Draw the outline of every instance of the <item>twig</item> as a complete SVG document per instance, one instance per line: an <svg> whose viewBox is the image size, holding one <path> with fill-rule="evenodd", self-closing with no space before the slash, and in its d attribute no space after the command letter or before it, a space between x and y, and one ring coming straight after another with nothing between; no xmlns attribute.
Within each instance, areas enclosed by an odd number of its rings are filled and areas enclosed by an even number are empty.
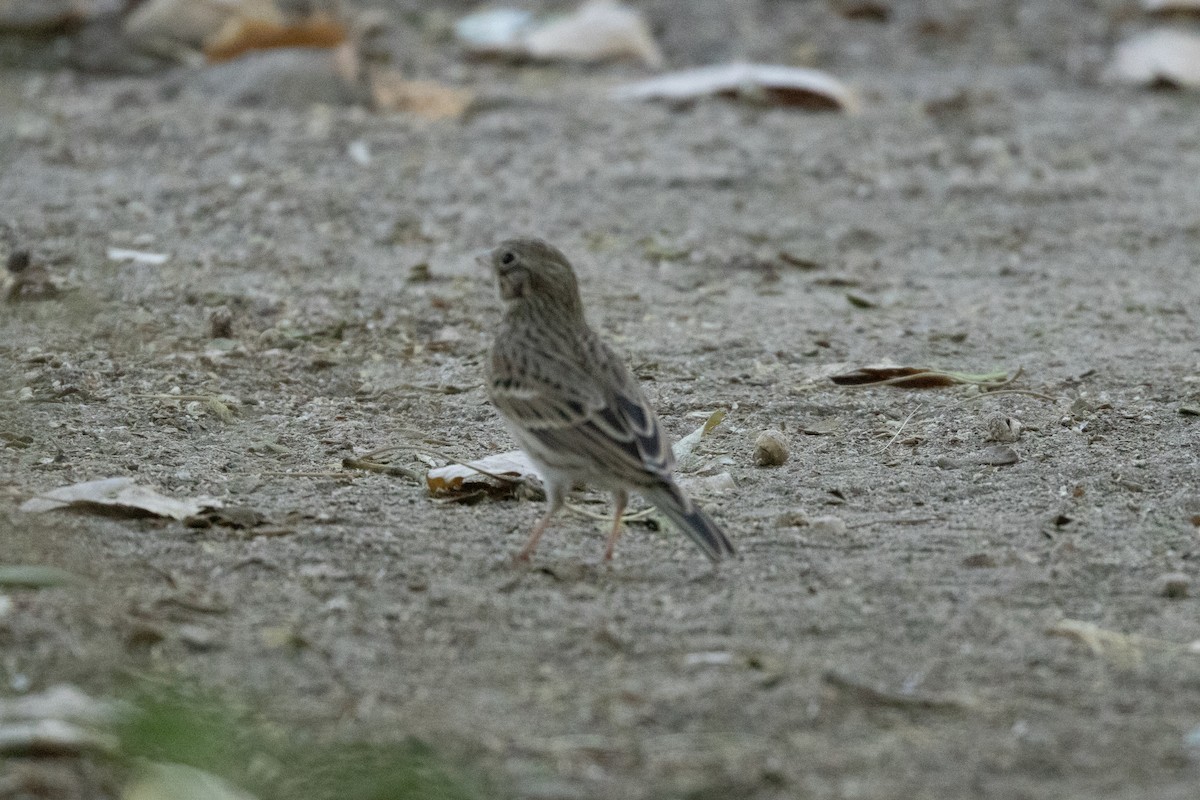
<svg viewBox="0 0 1200 800"><path fill-rule="evenodd" d="M218 393L200 394L171 394L160 393L156 394L133 394L129 397L145 399L153 399L165 401L202 401L206 402L215 400L221 403L222 394Z"/></svg>
<svg viewBox="0 0 1200 800"><path fill-rule="evenodd" d="M889 518L867 521L846 526L848 530L860 529L880 524L899 525L913 525L939 521L944 518L936 516L932 517L908 518Z"/></svg>
<svg viewBox="0 0 1200 800"><path fill-rule="evenodd" d="M300 472L278 471L267 471L258 474L267 477L288 477L311 478L339 478L345 480L352 480L355 476L351 473L343 471L331 472Z"/></svg>
<svg viewBox="0 0 1200 800"><path fill-rule="evenodd" d="M881 456L898 438L917 411L922 407L919 404L904 420L899 427L896 432L878 453Z"/></svg>
<svg viewBox="0 0 1200 800"><path fill-rule="evenodd" d="M571 503L566 503L566 508L571 511L581 516L595 520L608 522L612 519L611 515L598 514L596 513ZM623 514L621 518L624 523L638 521L648 517L656 510L652 507L640 510L640 511Z"/></svg>
<svg viewBox="0 0 1200 800"><path fill-rule="evenodd" d="M822 675L822 681L828 685L851 696L868 705L928 710L962 710L971 706L971 702L959 698L929 695L918 695L896 692L870 685L857 677L849 676L830 669Z"/></svg>
<svg viewBox="0 0 1200 800"><path fill-rule="evenodd" d="M1001 389L1012 384L1023 373L1023 367L1019 366L1013 374L1000 381L980 380L972 380L963 373L959 373L930 369L926 369L916 373L897 376L868 382L843 384L843 388L856 389L864 389L885 386L903 386L910 383L916 383L934 377L948 380L951 384L979 386L986 391L994 388Z"/></svg>
<svg viewBox="0 0 1200 800"><path fill-rule="evenodd" d="M1029 396L1054 403L1058 402L1059 398L1030 390L1016 389L1004 389L993 391L984 391L979 394L965 399L960 402L959 406L987 397L992 397L1000 395L1022 395Z"/></svg>
<svg viewBox="0 0 1200 800"><path fill-rule="evenodd" d="M406 467L381 463L362 458L349 458L343 458L342 465L344 469L356 469L384 474L391 476L405 477L418 483L424 482L422 476L414 470Z"/></svg>

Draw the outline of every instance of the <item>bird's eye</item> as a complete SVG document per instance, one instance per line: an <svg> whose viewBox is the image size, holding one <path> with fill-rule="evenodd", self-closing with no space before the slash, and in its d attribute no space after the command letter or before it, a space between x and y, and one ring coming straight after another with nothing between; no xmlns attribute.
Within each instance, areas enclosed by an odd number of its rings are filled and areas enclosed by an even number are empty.
<svg viewBox="0 0 1200 800"><path fill-rule="evenodd" d="M512 264L515 260L515 255L511 252L505 252L500 259L500 263L504 265Z"/></svg>

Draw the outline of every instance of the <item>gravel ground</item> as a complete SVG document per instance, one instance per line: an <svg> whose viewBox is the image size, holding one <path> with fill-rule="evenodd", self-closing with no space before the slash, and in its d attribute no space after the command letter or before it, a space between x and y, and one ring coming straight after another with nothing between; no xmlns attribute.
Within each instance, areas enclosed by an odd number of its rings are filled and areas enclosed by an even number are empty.
<svg viewBox="0 0 1200 800"><path fill-rule="evenodd" d="M1195 94L1114 88L1096 79L1112 37L1144 24L1121 3L896 3L887 22L845 18L826 3L643 3L674 66L734 56L819 65L856 86L864 106L856 116L708 101L684 107L609 102L607 88L643 74L637 67L508 66L464 61L443 34L461 6L394 14L398 63L414 74L473 87L480 99L464 118L439 123L345 107L244 107L204 73L166 71L128 78L12 66L0 81L0 256L26 247L64 291L55 298L0 306L0 561L59 565L85 578L74 587L11 591L0 615L0 679L13 691L69 682L105 696L132 674L187 679L234 694L288 724L336 741L422 739L466 759L515 798L1195 798L1200 773L1200 589L1165 592L1163 575L1196 576L1200 503L1200 295L1200 101ZM389 447L395 463L423 473L426 460L473 459L513 447L481 389L481 364L501 308L473 253L517 232L545 236L575 259L591 319L629 359L672 435L683 436L720 408L728 413L686 465L693 479L728 471L737 488L697 493L743 554L715 571L681 535L634 523L610 568L599 565L605 523L564 514L527 569L508 564L541 509L527 499L439 503L408 478L343 469L342 459ZM63 484L121 475L174 497L212 496L262 517L248 528L16 510L24 499ZM1007 391L837 387L830 374L887 361L975 373L1022 370ZM84 760L20 761L48 797L93 797L109 792ZM780 468L754 466L754 437L771 427L789 436L792 457ZM170 255L159 266L106 258L112 246ZM1023 426L1015 442L989 441L989 427L1008 418ZM599 514L604 496L578 498Z"/></svg>

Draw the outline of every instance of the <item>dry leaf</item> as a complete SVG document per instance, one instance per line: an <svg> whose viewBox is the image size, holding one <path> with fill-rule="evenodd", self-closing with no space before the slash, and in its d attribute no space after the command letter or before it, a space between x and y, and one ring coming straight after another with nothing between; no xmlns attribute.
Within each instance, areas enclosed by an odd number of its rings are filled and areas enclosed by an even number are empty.
<svg viewBox="0 0 1200 800"><path fill-rule="evenodd" d="M35 589L54 587L73 583L77 578L71 573L55 567L43 565L0 565L0 589L16 588Z"/></svg>
<svg viewBox="0 0 1200 800"><path fill-rule="evenodd" d="M1145 11L1154 14L1200 14L1200 0L1143 0L1142 5Z"/></svg>
<svg viewBox="0 0 1200 800"><path fill-rule="evenodd" d="M616 100L661 100L678 102L694 100L709 96L717 96L756 100L773 105L800 107L818 110L840 110L851 112L857 109L857 103L848 87L828 73L812 69L786 66L743 63L732 63L685 70L618 87L612 92Z"/></svg>
<svg viewBox="0 0 1200 800"><path fill-rule="evenodd" d="M0 0L0 33L43 34L68 31L96 12L83 6L76 0Z"/></svg>
<svg viewBox="0 0 1200 800"><path fill-rule="evenodd" d="M146 762L140 765L138 778L123 790L120 800L255 800L254 796L217 775L181 764Z"/></svg>
<svg viewBox="0 0 1200 800"><path fill-rule="evenodd" d="M134 263L155 266L166 263L170 258L169 254L156 253L111 247L106 250L107 259L115 261L130 261Z"/></svg>
<svg viewBox="0 0 1200 800"><path fill-rule="evenodd" d="M346 26L325 14L318 13L304 19L288 22L239 16L228 19L219 30L205 41L203 51L208 60L215 63L234 59L250 51L280 48L334 48L346 42L348 37Z"/></svg>
<svg viewBox="0 0 1200 800"><path fill-rule="evenodd" d="M830 380L837 385L848 386L882 386L887 385L905 388L933 388L964 384L969 384L992 388L1009 384L1015 377L1005 371L981 374L937 370L924 368L889 365L876 365L859 368L849 372L831 376Z"/></svg>
<svg viewBox="0 0 1200 800"><path fill-rule="evenodd" d="M696 475L682 475L677 478L678 485L691 495L708 496L722 494L736 490L737 486L735 481L730 473L726 471L711 475L700 476Z"/></svg>
<svg viewBox="0 0 1200 800"><path fill-rule="evenodd" d="M182 520L210 509L222 507L222 503L212 498L175 499L164 496L146 487L136 485L132 478L118 477L80 483L55 489L28 500L19 507L22 512L37 513L66 508L131 517L160 517Z"/></svg>
<svg viewBox="0 0 1200 800"><path fill-rule="evenodd" d="M452 119L462 116L474 100L475 93L468 89L452 87L432 81L407 80L397 71L389 69L371 70L369 81L372 100L375 110L383 112L406 112L431 120Z"/></svg>
<svg viewBox="0 0 1200 800"><path fill-rule="evenodd" d="M1138 638L1101 628L1093 623L1080 620L1063 619L1046 629L1046 634L1070 639L1086 646L1092 653L1122 667L1131 668L1139 665L1144 657Z"/></svg>
<svg viewBox="0 0 1200 800"><path fill-rule="evenodd" d="M114 703L94 699L71 685L55 685L42 692L0 700L0 761L5 756L75 756L88 751L114 752L117 744L116 738L106 731L116 720L120 710Z"/></svg>
<svg viewBox="0 0 1200 800"><path fill-rule="evenodd" d="M426 474L425 480L430 495L441 499L462 500L480 496L507 497L513 495L521 484L533 479L540 484L543 479L524 451L515 450L489 456L463 464L452 464L432 469ZM701 426L675 444L673 451L677 460L686 458L700 438L706 435L724 419L726 411L718 410L710 415ZM705 491L720 492L733 487L732 477L726 472L719 475L696 479Z"/></svg>
<svg viewBox="0 0 1200 800"><path fill-rule="evenodd" d="M282 15L273 0L146 0L124 22L125 31L134 40L143 43L175 43L198 49L221 30L229 21L236 18L260 20L282 23Z"/></svg>
<svg viewBox="0 0 1200 800"><path fill-rule="evenodd" d="M452 464L430 470L426 476L426 485L431 496L454 499L481 493L497 496L507 496L512 494L520 483L532 478L541 481L541 477L525 453L518 450L497 454L463 464Z"/></svg>
<svg viewBox="0 0 1200 800"><path fill-rule="evenodd" d="M5 274L0 276L0 294L9 302L28 300L45 300L57 297L60 291L44 266L33 263L29 250L14 250L8 257Z"/></svg>
<svg viewBox="0 0 1200 800"><path fill-rule="evenodd" d="M1019 462L1019 457L1014 449L1006 445L997 445L964 457L941 457L935 462L940 469L955 469L976 466L1008 466Z"/></svg>
<svg viewBox="0 0 1200 800"><path fill-rule="evenodd" d="M1145 32L1134 36L1117 46L1109 71L1111 76L1122 81L1151 86L1162 85L1177 88L1200 88L1200 35L1180 30L1168 29L1158 29Z"/></svg>
<svg viewBox="0 0 1200 800"><path fill-rule="evenodd" d="M677 462L683 462L690 456L693 450L702 438L706 436L724 420L726 413L724 409L719 409L710 415L702 425L676 442L672 448L673 454Z"/></svg>
<svg viewBox="0 0 1200 800"><path fill-rule="evenodd" d="M639 59L649 67L658 68L663 64L663 57L642 15L636 10L611 0L593 0L582 5L572 14L551 20L529 32L524 38L524 46L528 54L536 59L593 62L626 57Z"/></svg>
<svg viewBox="0 0 1200 800"><path fill-rule="evenodd" d="M646 22L639 11L612 0L592 0L578 7L574 12L540 21L527 12L511 9L494 9L465 16L455 26L456 36L469 50L477 55L571 61L590 63L619 58L637 58L650 67L661 67L663 57Z"/></svg>
<svg viewBox="0 0 1200 800"><path fill-rule="evenodd" d="M535 24L534 15L529 11L507 8L499 8L475 12L458 20L454 25L455 36L471 51L480 55L512 54L518 52L522 38Z"/></svg>

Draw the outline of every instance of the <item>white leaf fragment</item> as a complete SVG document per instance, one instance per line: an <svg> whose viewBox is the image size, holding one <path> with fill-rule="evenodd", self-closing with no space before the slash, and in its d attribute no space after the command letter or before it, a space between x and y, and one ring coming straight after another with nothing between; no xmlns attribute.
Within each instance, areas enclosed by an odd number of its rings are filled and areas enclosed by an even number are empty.
<svg viewBox="0 0 1200 800"><path fill-rule="evenodd" d="M149 488L135 484L132 478L118 477L85 482L58 488L29 499L19 507L25 513L38 513L71 507L86 509L90 508L109 509L117 513L147 515L182 520L196 515L206 510L222 507L220 500L205 497L177 499L164 496Z"/></svg>
<svg viewBox="0 0 1200 800"><path fill-rule="evenodd" d="M109 247L106 252L107 258L113 261L129 261L135 263L154 266L162 265L168 261L170 257L168 254Z"/></svg>
<svg viewBox="0 0 1200 800"><path fill-rule="evenodd" d="M122 800L255 800L255 796L217 775L184 764L159 762L146 762L140 765L138 777L124 789L121 796Z"/></svg>
<svg viewBox="0 0 1200 800"><path fill-rule="evenodd" d="M455 26L455 35L471 52L484 55L593 63L616 58L636 58L651 67L661 67L663 57L644 18L639 11L614 0L589 0L570 13L539 20L528 12L506 8L486 10L460 19Z"/></svg>
<svg viewBox="0 0 1200 800"><path fill-rule="evenodd" d="M1120 81L1143 85L1167 84L1181 88L1200 89L1200 34L1172 29L1157 29L1138 34L1117 45L1109 71L1110 77Z"/></svg>
<svg viewBox="0 0 1200 800"><path fill-rule="evenodd" d="M710 96L728 96L749 99L757 99L776 105L789 105L836 110L853 111L858 107L850 88L828 73L813 69L775 65L735 62L726 64L688 69L617 87L611 92L615 100L641 100L688 101Z"/></svg>
<svg viewBox="0 0 1200 800"><path fill-rule="evenodd" d="M536 468L524 452L515 450L489 456L463 464L451 464L430 470L425 477L430 494L463 493L482 488L497 488L505 485L505 478L514 481L535 478L540 481L541 477Z"/></svg>

